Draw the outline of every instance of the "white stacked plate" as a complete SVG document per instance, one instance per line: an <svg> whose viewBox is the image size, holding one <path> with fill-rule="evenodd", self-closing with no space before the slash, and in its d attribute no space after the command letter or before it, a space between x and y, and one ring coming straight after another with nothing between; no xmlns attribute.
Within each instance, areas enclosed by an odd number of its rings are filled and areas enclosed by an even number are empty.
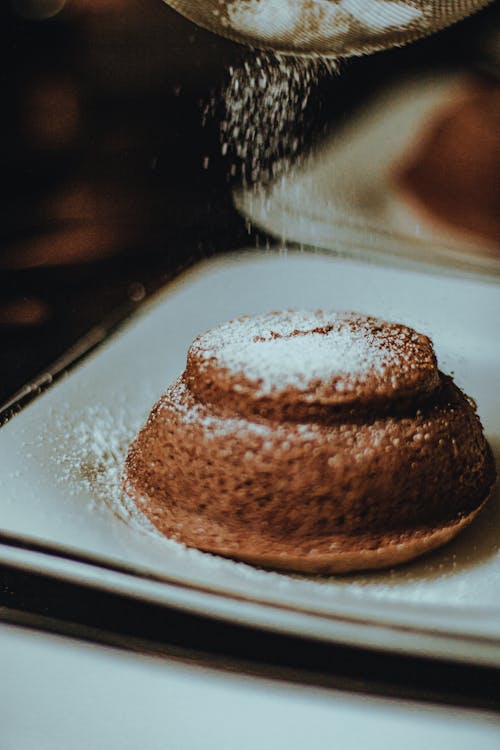
<svg viewBox="0 0 500 750"><path fill-rule="evenodd" d="M307 252L247 253L200 265L171 285L105 344L0 429L0 494L1 562L216 618L329 641L483 664L500 665L500 499L497 493L473 525L444 549L396 570L323 579L292 576L266 571L185 548L158 535L120 496L120 473L127 446L155 400L184 367L187 348L195 335L221 322L240 315L289 307L355 310L407 323L432 336L442 370L454 373L457 384L476 399L484 427L497 455L500 447L500 400L498 396L500 295L497 286L483 282L394 269Z"/></svg>

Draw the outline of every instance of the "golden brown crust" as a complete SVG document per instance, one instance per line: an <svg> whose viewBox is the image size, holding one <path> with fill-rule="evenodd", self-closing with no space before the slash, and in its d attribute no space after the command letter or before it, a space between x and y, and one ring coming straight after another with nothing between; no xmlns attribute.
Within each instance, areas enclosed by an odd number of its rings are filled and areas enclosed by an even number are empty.
<svg viewBox="0 0 500 750"><path fill-rule="evenodd" d="M327 573L386 566L402 562L443 544L474 518L487 495L495 476L492 455L471 404L450 379L438 372L429 339L377 321L383 330L384 346L390 347L391 337L396 337L396 354L402 341L413 352L417 346L423 365L398 389L392 383L383 403L373 384L382 372L378 356L359 364L350 393L360 393L358 404L350 400L344 405L317 403L321 388L313 380L281 383L277 369L265 383L245 378L256 394L274 409L262 414L262 403L253 415L251 387L233 390L240 383L237 373L213 359L213 348L205 352L209 367L196 370L202 382L193 388L193 369L167 390L130 449L126 464L125 488L159 531L190 546L270 567ZM392 382L393 370L408 364L408 357L399 358L390 352L386 381ZM309 342L309 355L323 366L324 351L313 351L317 343ZM303 393L315 392L312 414ZM218 394L211 400L200 400L200 393ZM368 319L354 316L365 332ZM413 403L406 394L412 377ZM225 387L234 397L221 398ZM199 345L195 342L194 349L199 358Z"/></svg>

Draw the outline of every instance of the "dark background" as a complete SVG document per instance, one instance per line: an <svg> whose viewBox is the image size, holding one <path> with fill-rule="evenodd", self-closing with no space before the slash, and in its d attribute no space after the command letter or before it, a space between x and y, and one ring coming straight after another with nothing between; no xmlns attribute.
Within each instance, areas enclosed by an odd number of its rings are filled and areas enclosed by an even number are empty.
<svg viewBox="0 0 500 750"><path fill-rule="evenodd" d="M0 404L50 363L96 323L117 310L128 310L169 279L177 270L199 258L265 240L249 232L231 205L230 154L223 159L218 136L222 105L216 96L228 75L228 65L237 65L252 52L195 27L159 0L11 0L2 3L0 13L2 128L0 155L2 181L0 266L1 282L0 307ZM408 47L341 63L341 76L323 76L313 90L301 129L306 146L328 129L341 124L360 103L395 78L415 68L485 68L487 34L500 22L497 3L465 22ZM212 97L216 103L203 126L202 112ZM202 168L208 155L209 169Z"/></svg>

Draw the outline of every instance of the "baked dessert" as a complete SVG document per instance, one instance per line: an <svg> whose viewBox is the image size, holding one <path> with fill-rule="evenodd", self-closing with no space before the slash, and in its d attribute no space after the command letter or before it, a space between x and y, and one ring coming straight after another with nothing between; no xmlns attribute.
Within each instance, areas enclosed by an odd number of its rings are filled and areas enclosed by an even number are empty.
<svg viewBox="0 0 500 750"><path fill-rule="evenodd" d="M475 240L479 245L478 252L485 243L494 254L498 254L500 242L500 89L499 83L475 82L471 81L451 103L437 110L410 152L395 169L393 179L396 190L413 214L421 220L458 238Z"/></svg>
<svg viewBox="0 0 500 750"><path fill-rule="evenodd" d="M487 498L495 477L493 458L472 403L447 376L439 372L431 340L408 327L353 313L286 311L236 319L197 337L189 349L185 372L161 397L129 451L124 472L124 489L161 533L190 546L267 567L323 574L389 566L412 559L447 542L473 519Z"/></svg>

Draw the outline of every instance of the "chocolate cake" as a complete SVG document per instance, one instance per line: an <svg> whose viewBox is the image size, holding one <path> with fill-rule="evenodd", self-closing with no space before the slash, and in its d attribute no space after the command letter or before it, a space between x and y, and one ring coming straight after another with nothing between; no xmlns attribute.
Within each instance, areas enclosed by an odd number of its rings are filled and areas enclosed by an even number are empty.
<svg viewBox="0 0 500 750"><path fill-rule="evenodd" d="M475 83L471 82L454 101L438 110L430 120L413 148L395 169L393 181L400 197L420 220L442 228L463 238L469 237L479 242L484 241L498 252L500 241L500 85L496 83Z"/></svg>
<svg viewBox="0 0 500 750"><path fill-rule="evenodd" d="M431 340L408 327L353 313L286 311L236 319L197 337L189 349L185 372L161 397L129 451L124 472L124 489L160 532L189 546L268 567L323 574L389 566L412 559L447 542L473 519L487 498L495 477L494 461L471 400L438 368Z"/></svg>

